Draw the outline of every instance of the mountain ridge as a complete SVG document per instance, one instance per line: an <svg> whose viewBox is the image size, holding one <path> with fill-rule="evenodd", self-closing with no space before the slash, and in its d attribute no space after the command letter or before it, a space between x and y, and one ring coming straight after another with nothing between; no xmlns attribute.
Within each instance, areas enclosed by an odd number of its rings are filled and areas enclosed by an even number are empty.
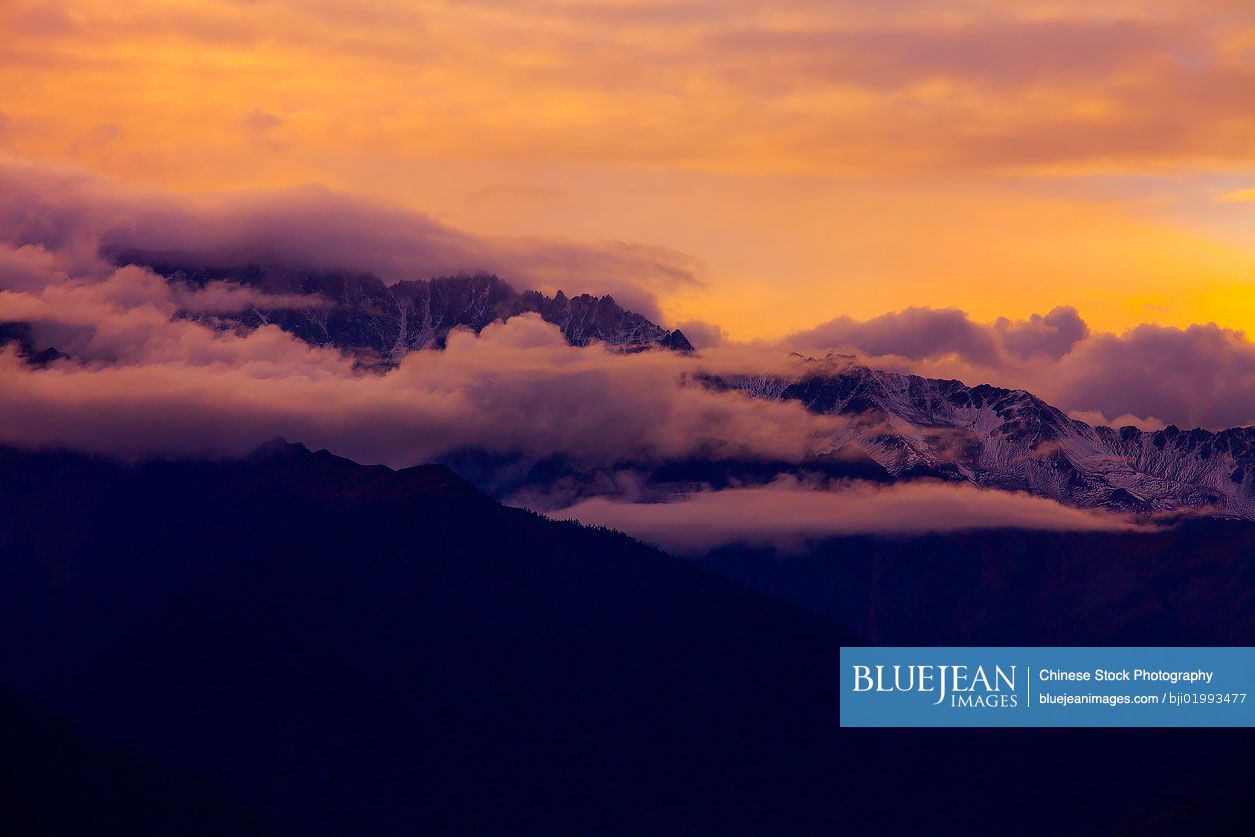
<svg viewBox="0 0 1255 837"><path fill-rule="evenodd" d="M236 814L286 835L457 833L761 834L883 830L885 821L919 832L944 823L967 830L1035 809L1025 833L1108 832L1119 822L1170 822L1184 829L1245 809L1250 742L1225 729L1130 740L1123 730L1052 730L1031 742L993 729L968 741L963 758L984 776L976 793L968 769L956 769L950 730L882 730L870 737L839 728L838 648L862 642L833 621L603 529L553 521L477 497L389 489L406 474L274 441L244 460L126 462L65 452L0 450L0 563L0 725L29 726L31 712L5 716L4 689L22 691L42 714L64 718L66 733L196 782L184 791L144 771L136 793L158 792L195 813ZM1039 595L1036 568L996 551L1022 569L1014 589L997 588L999 605L1020 612L1031 643L1057 625L1067 642L1098 642L1129 625L1136 644L1177 623L1156 617L1163 604L1135 578L1115 623L1099 611L1078 625L1056 597ZM114 781L115 759L83 761L81 771L60 769L84 749L57 733L5 754L39 799L85 801L75 815L102 831L128 784ZM900 635L922 639L985 625L986 597L955 600L922 582L890 597L874 568L827 587L890 614L911 609ZM1180 591L1181 623L1214 632L1245 613L1240 602L1216 614L1192 591ZM1201 542L1212 595L1240 587L1248 572ZM1104 590L1113 584L1104 561L1061 561ZM121 833L189 833L180 821ZM35 810L34 827L13 833L52 833L49 816ZM1181 807L1198 799L1197 782L1213 787L1203 811ZM919 805L902 812L903 786L919 788ZM239 827L206 822L205 832L239 834ZM984 765L1022 762L1022 770L988 772ZM885 566L891 573L914 570L912 561ZM3 807L0 825L13 822L13 807ZM785 594L788 579L767 582ZM1101 779L1126 777L1114 790Z"/></svg>
<svg viewBox="0 0 1255 837"><path fill-rule="evenodd" d="M222 788L229 799L283 834L600 833L657 833L663 822L684 833L729 833L841 816L822 791L841 781L835 743L838 693L834 650L855 638L823 619L613 532L504 507L469 489L451 497L446 485L409 490L412 477L446 474L439 466L410 471L363 465L296 444L271 443L255 456L235 460L126 462L65 452L32 452L0 446L0 540L0 686L20 691L94 740Z"/></svg>
<svg viewBox="0 0 1255 837"><path fill-rule="evenodd" d="M1255 520L1255 427L1183 430L1173 425L1156 431L1088 425L1025 390L931 378L869 366L848 355L829 355L823 358L799 358L803 368L793 375L695 374L697 384L762 400L799 402L811 413L846 417L850 420L807 460L793 463L791 471L842 477L855 475L822 459L849 459L837 453L857 452L895 481L927 477L1031 494L1075 506L1145 514L1188 511ZM480 331L492 323L530 312L559 328L570 346L585 346L597 342L623 354L661 348L687 354L696 351L680 330L669 331L605 296L519 292L498 277L484 272L387 284L373 274L323 270L265 260L233 266L209 266L160 254L114 253L111 259L146 266L174 284L197 290L215 282L235 283L269 296L315 300L309 306L254 308L233 314L186 312L180 314L218 328L243 330L273 324L311 345L334 347L355 358L361 368L381 370L395 366L408 352L441 348L454 328ZM524 463L525 480L488 476L475 482L501 500L511 484L541 495L568 476L565 496L574 500L603 479L576 461L563 473L554 460L530 476L534 463ZM789 467L758 468L741 463L732 469L688 468L663 491L681 492L721 482L750 481L789 472ZM17 342L30 365L45 365L61 357L54 349L35 355L29 325L11 322L0 329L0 341ZM622 466L677 470L674 463L627 463ZM492 458L479 456L467 464L481 471Z"/></svg>
<svg viewBox="0 0 1255 837"><path fill-rule="evenodd" d="M173 283L196 289L213 282L229 282L271 294L309 296L314 302L308 307L256 307L236 314L184 312L184 316L219 327L253 328L265 324L274 324L312 345L333 346L358 357L365 366L391 366L411 351L444 347L449 332L461 326L477 333L490 323L533 312L560 329L570 345L585 346L599 341L613 350L628 353L660 348L685 353L695 349L679 329L667 330L638 313L622 308L611 295L580 294L569 297L560 289L552 298L534 290L519 291L492 273L478 272L388 283L371 273L316 269L261 261L239 265L203 265L160 254L114 253L113 258L118 264L137 264L152 270Z"/></svg>
<svg viewBox="0 0 1255 837"><path fill-rule="evenodd" d="M847 417L852 420L820 453L850 446L863 451L896 478L916 474L970 482L981 487L1023 491L1080 507L1142 512L1194 510L1255 519L1255 427L1233 428L1215 432L1202 429L1182 430L1173 425L1157 431L1091 425L1071 417L1028 391L929 378L862 365L852 358L832 356L819 361L809 358L798 376L703 376L702 384L717 389L739 391L757 399L800 402L812 413Z"/></svg>

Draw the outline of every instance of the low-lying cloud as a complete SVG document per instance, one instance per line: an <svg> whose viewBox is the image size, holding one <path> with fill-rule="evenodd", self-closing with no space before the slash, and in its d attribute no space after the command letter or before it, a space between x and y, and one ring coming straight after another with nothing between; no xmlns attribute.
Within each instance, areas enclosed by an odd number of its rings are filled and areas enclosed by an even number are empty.
<svg viewBox="0 0 1255 837"><path fill-rule="evenodd" d="M478 335L460 329L450 335L446 351L414 352L385 374L363 373L336 351L311 347L271 325L243 334L217 332L190 320L173 320L148 305L120 311L79 339L78 345L102 359L85 363L68 359L37 370L23 363L12 346L0 355L0 442L36 446L66 446L122 455L241 454L278 435L365 461L406 467L470 445L540 456L566 454L592 464L687 457L803 459L843 426L840 418L808 414L799 403L764 403L737 393L714 392L691 381L700 361L663 351L624 357L597 347L569 347L557 328L530 314L490 325Z"/></svg>
<svg viewBox="0 0 1255 837"><path fill-rule="evenodd" d="M787 477L767 486L698 492L673 503L628 503L595 497L549 515L614 528L671 551L694 554L726 544L770 545L786 551L802 547L807 541L836 536L863 534L922 534L997 528L1061 531L1123 531L1141 528L1128 518L1106 512L1081 510L1027 494L982 489L966 484L914 482L883 486L856 482L837 489L814 488Z"/></svg>
<svg viewBox="0 0 1255 837"><path fill-rule="evenodd" d="M4 279L0 276L0 322L27 322L33 326L40 348L56 347L83 362L148 363L185 357L188 340L225 347L233 341L180 320L183 314L207 315L236 313L254 308L316 308L329 304L323 298L311 295L277 295L229 283L212 282L199 289L173 285L146 269L129 265L115 270L102 280L71 279L62 274L46 277L41 288L28 281L24 290L6 290ZM0 264L7 249L0 245Z"/></svg>

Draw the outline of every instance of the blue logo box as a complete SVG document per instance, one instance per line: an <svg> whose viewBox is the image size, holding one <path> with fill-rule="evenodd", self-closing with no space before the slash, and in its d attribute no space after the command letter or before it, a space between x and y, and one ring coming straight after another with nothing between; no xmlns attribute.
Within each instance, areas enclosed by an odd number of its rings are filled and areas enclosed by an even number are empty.
<svg viewBox="0 0 1255 837"><path fill-rule="evenodd" d="M847 647L840 650L841 678L840 725L846 727L1255 727L1255 647Z"/></svg>

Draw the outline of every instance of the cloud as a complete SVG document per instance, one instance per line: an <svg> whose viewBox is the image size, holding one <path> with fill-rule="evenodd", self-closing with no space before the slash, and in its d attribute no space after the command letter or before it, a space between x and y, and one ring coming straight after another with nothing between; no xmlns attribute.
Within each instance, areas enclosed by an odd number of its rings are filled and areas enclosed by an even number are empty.
<svg viewBox="0 0 1255 837"><path fill-rule="evenodd" d="M1034 314L1026 321L1013 322L1005 318L999 318L993 326L1001 337L1003 348L1020 359L1026 359L1036 354L1041 354L1057 361L1090 334L1090 329L1073 307L1056 307L1045 315Z"/></svg>
<svg viewBox="0 0 1255 837"><path fill-rule="evenodd" d="M682 331L691 344L699 350L718 346L727 336L723 328L718 325L698 320L687 320L674 327Z"/></svg>
<svg viewBox="0 0 1255 837"><path fill-rule="evenodd" d="M333 303L317 295L287 294L273 294L227 282L213 281L199 288L165 285L170 297L180 312L195 314L226 314L239 313L255 309L266 310L320 308L326 308Z"/></svg>
<svg viewBox="0 0 1255 837"><path fill-rule="evenodd" d="M960 379L970 385L984 383L1029 390L1055 406L1099 419L1153 428L1166 422L1181 426L1217 429L1255 424L1255 346L1244 332L1209 324L1178 328L1144 323L1121 334L1093 333L1074 308L1060 307L1020 322L1001 318L992 324L974 323L966 313L955 309L912 308L863 321L843 317L788 337L779 345L805 352L847 352L868 358L875 364L912 371L923 376Z"/></svg>
<svg viewBox="0 0 1255 837"><path fill-rule="evenodd" d="M19 290L36 290L42 288L51 282L66 278L58 259L54 254L38 245L28 245L17 248L0 245L0 289Z"/></svg>
<svg viewBox="0 0 1255 837"><path fill-rule="evenodd" d="M1218 201L1225 203L1238 203L1255 202L1255 188L1250 188L1229 192L1219 196Z"/></svg>
<svg viewBox="0 0 1255 837"><path fill-rule="evenodd" d="M119 126L112 123L105 123L95 126L82 136L75 139L68 151L72 154L99 152L114 144L125 135L125 131Z"/></svg>
<svg viewBox="0 0 1255 837"><path fill-rule="evenodd" d="M189 198L135 189L78 171L0 160L0 241L75 255L79 270L87 270L100 248L115 254L155 254L196 264L232 265L258 261L279 261L327 269L374 273L388 282L486 270L524 289L612 294L619 303L656 321L661 318L655 293L700 286L701 263L686 255L666 248L620 241L594 243L478 236L456 230L421 214L356 199L319 187Z"/></svg>
<svg viewBox="0 0 1255 837"><path fill-rule="evenodd" d="M259 108L255 108L246 114L242 121L245 128L255 142L261 142L270 141L272 133L284 125L284 118Z"/></svg>
<svg viewBox="0 0 1255 837"><path fill-rule="evenodd" d="M1017 321L1001 318L991 325L974 322L966 312L953 308L941 309L913 307L862 321L841 317L785 338L783 345L801 350L816 349L823 351L850 349L869 356L894 356L916 361L952 356L974 365L996 368L1040 354L1058 360L1089 334L1089 328L1074 307L1056 307L1045 315L1033 314L1028 320Z"/></svg>
<svg viewBox="0 0 1255 837"><path fill-rule="evenodd" d="M723 544L744 543L772 545L787 550L814 539L843 535L877 533L914 534L996 528L1011 528L1058 531L1124 531L1139 528L1130 519L1109 513L1080 510L1026 494L981 489L965 484L915 482L884 486L854 483L835 490L815 489L787 477L764 487L699 492L672 503L624 503L602 498L586 500L549 516L615 528L674 552L699 553Z"/></svg>
<svg viewBox="0 0 1255 837"><path fill-rule="evenodd" d="M1098 410L1085 411L1081 410L1072 410L1067 413L1069 417L1086 423L1092 426L1106 426L1116 428L1132 426L1142 430L1153 432L1164 429L1168 424L1155 416L1142 417L1126 413L1112 418L1106 416Z"/></svg>
<svg viewBox="0 0 1255 837"><path fill-rule="evenodd" d="M1077 17L1030 20L994 16L942 25L869 25L811 29L779 28L734 30L714 36L713 42L722 50L766 65L768 77L785 84L815 78L856 80L862 86L890 91L909 87L924 78L964 81L994 88L1020 88L1048 79L1055 83L1074 83L1114 73L1174 45L1197 43L1198 33L1177 31L1138 20L1107 21Z"/></svg>
<svg viewBox="0 0 1255 837"><path fill-rule="evenodd" d="M36 446L61 445L123 455L241 454L277 434L358 459L404 467L470 445L543 457L563 453L594 465L688 457L802 459L843 425L840 419L809 414L798 404L769 404L734 393L717 393L691 382L698 371L744 366L741 356L700 360L660 351L631 356L567 345L558 329L531 314L488 326L479 334L453 331L445 351L415 352L386 374L365 374L337 352L311 347L270 325L246 334L217 332L192 321L171 318L171 309L154 291L152 273L128 266L98 285L60 284L40 294L0 293L0 318L36 318L42 334L58 333L76 356L36 370L23 364L12 349L0 357L0 442Z"/></svg>
<svg viewBox="0 0 1255 837"><path fill-rule="evenodd" d="M169 355L161 346L187 337L189 324L179 320L183 314L206 315L237 313L255 308L317 308L329 304L318 296L271 294L229 283L212 282L199 289L173 285L144 268L128 266L113 270L101 279L72 277L56 269L57 257L31 244L16 250L0 245L0 321L32 323L36 349L55 347L83 361L101 360L116 363L141 363Z"/></svg>
<svg viewBox="0 0 1255 837"><path fill-rule="evenodd" d="M222 153L227 131L214 120L222 111L244 113L260 98L278 108L317 89L317 111L292 131L291 147L311 167L333 155L465 160L554 159L694 167L744 174L786 170L797 173L986 170L1064 165L1126 171L1149 163L1186 168L1201 162L1232 170L1251 163L1252 129L1247 115L1255 84L1249 63L1251 12L1237 3L1048 4L935 3L789 0L768 5L731 0L672 3L343 3L250 3L246 15L213 4L182 4L155 16L125 4L83 0L69 13L44 4L9 3L0 8L0 25L12 36L0 64L32 89L59 87L66 92L49 102L22 102L23 112L54 125L89 119L101 89L144 160L172 145L192 152L169 157L179 168L210 164L222 175L257 149ZM171 90L199 90L207 77L215 80L215 96L176 102L180 116L157 133L142 129L171 110Z"/></svg>
<svg viewBox="0 0 1255 837"><path fill-rule="evenodd" d="M1042 394L1069 408L1094 409L1108 415L1156 416L1185 427L1201 426L1215 428L1255 424L1255 346L1243 332L1222 328L1214 324L1196 325L1183 329L1144 324L1119 335L1101 334L1087 339L1050 374L1040 377Z"/></svg>
<svg viewBox="0 0 1255 837"><path fill-rule="evenodd" d="M994 365L999 364L999 346L990 328L972 322L965 312L955 309L938 309L911 307L895 313L889 313L862 322L846 317L840 317L809 330L792 335L784 341L787 346L801 348L813 347L823 349L854 348L865 355L893 355L916 360L942 355L954 354L972 363Z"/></svg>

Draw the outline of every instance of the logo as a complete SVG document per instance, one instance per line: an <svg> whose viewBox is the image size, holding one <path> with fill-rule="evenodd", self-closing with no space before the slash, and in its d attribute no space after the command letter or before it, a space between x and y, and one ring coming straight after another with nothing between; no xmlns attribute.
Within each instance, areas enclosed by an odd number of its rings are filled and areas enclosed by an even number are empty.
<svg viewBox="0 0 1255 837"><path fill-rule="evenodd" d="M1017 665L994 665L990 671L983 665L972 666L956 664L918 665L866 665L854 664L853 668L853 692L898 693L916 692L929 695L934 706L945 703L952 708L993 709L1015 708L1019 706L1019 697L1016 693Z"/></svg>

